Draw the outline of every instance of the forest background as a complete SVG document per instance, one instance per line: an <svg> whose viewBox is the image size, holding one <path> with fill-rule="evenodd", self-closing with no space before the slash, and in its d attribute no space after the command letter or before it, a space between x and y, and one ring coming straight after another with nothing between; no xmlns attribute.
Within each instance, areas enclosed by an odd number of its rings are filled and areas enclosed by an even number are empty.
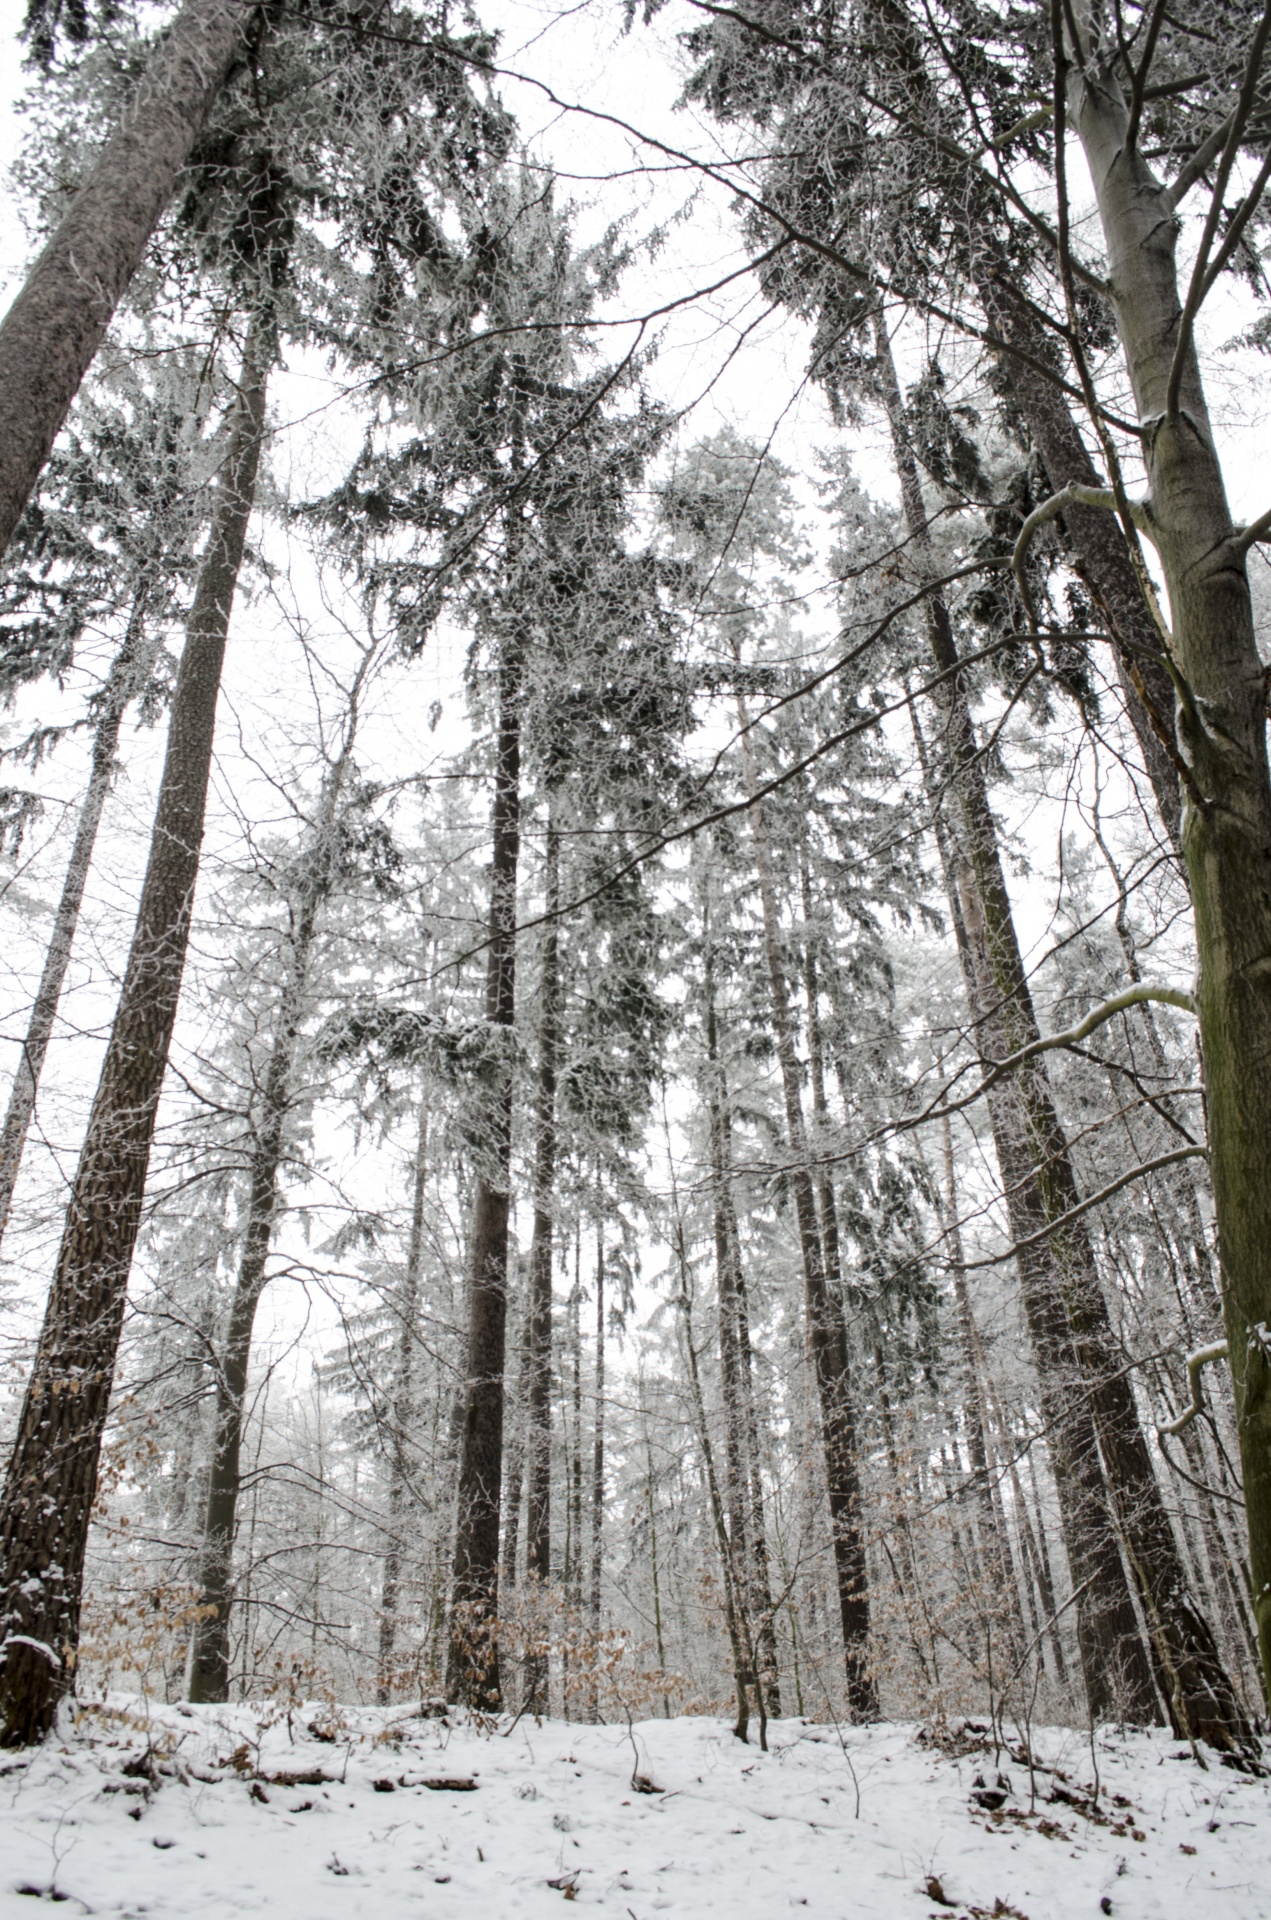
<svg viewBox="0 0 1271 1920"><path fill-rule="evenodd" d="M643 860L640 881L576 913L566 1003L577 1030L558 1205L550 1463L558 1532L539 1582L526 1562L535 1063L541 1064L546 793L524 802L500 1634L509 1668L570 1712L706 1705L939 1714L1027 1695L1029 1709L1066 1719L1092 1711L1045 1406L1008 1260L1014 1237L982 1102L910 1143L909 1123L954 1064L976 1059L903 651L842 698L887 710L844 756L810 768L814 798L773 798L766 854L724 823ZM371 441L364 384L312 342L288 348L273 379L260 517L234 610L190 950L161 1108L91 1549L84 1673L181 1692L209 1603L204 1523L225 1315L244 1236L245 1145L294 933L293 868L315 858L308 839L336 770L355 787L352 861L328 894L317 968L298 1016L301 1079L253 1341L235 1555L231 1684L246 1691L391 1693L453 1681L457 1591L450 1585L475 1187L490 1145L490 1063L479 1055L498 626L478 577L420 619L420 645L398 647L393 618L409 555L370 558L349 517L303 510L335 495ZM838 657L844 627L880 616L905 509L895 429L876 376L846 397L807 377L818 320L769 302L730 189L765 158L732 165L736 127L679 97L701 57L691 8L628 24L602 6L556 12L515 6L481 16L500 37L491 84L515 120L517 192L556 179L538 247L566 246L597 273L577 329L603 364L640 345L649 448L627 466L613 529L586 531L615 555L656 552L648 657L711 666L679 714L653 715L581 835L597 870L718 804L761 818L743 799L755 779L822 752L842 713L776 706L753 735L745 707L813 677ZM1195 970L1185 892L1180 892L1104 649L975 686L1016 925L1045 1033L1145 975L1185 986ZM3 1255L13 1421L116 1004L164 754L163 697L127 721ZM91 730L82 723L119 642L118 624L87 622L56 676L13 685L4 741L14 772L5 914L5 1036L17 1044L32 998L88 772ZM1187 1404L1186 1353L1217 1336L1210 1201L1193 1165L1120 1187L1091 1218L1101 1282L1148 1437ZM837 1185L860 1481L850 1527L872 1607L858 1665L825 1504L828 1418L802 1324L796 1142L765 953L766 884L788 940L799 1082ZM922 483L938 539L974 543L1030 450L1011 440L983 355L955 326L895 310L893 355L914 419L936 424ZM1217 1373L1203 1446L1191 1429L1186 1479L1154 1450L1151 1470L1237 1702L1206 1729L1245 1751L1260 1689L1238 1527L1233 1415ZM1194 1125L1197 1077L1186 1021L1117 1027L1110 1060L1076 1058L1053 1073L1086 1193L1166 1152L1149 1128ZM720 913L739 1249L751 1292L756 1420L748 1485L737 1488L736 1386L721 1317L707 944L693 916ZM1197 325L1217 440L1237 521L1264 509L1260 448L1267 429L1256 287L1222 284ZM1107 1709L1178 1717L1157 1672L1157 1696L1109 1685ZM1044 573L1074 629L1084 618L1059 552ZM762 1511L773 1558L766 1591L748 1559ZM1076 159L1074 231L1092 226ZM157 305L168 354L185 313ZM166 616L178 643L189 575Z"/></svg>

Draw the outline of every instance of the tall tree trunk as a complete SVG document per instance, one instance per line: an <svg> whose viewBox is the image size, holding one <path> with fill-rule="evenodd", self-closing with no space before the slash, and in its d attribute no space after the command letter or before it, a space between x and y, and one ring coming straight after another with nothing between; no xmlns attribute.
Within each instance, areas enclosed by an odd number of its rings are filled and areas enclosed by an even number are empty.
<svg viewBox="0 0 1271 1920"><path fill-rule="evenodd" d="M25 1744L45 1734L71 1680L78 1637L84 1554L155 1122L183 973L203 829L221 671L263 439L266 375L273 322L258 311L250 330L232 428L174 694L148 864L119 1002L74 1182L50 1294L0 1503L0 1585L4 1658L0 1679L4 1744Z"/></svg>
<svg viewBox="0 0 1271 1920"><path fill-rule="evenodd" d="M545 858L545 911L539 997L539 1042L534 1179L534 1220L530 1254L528 1316L526 1569L539 1590L533 1604L542 1604L551 1574L551 1406L555 1175L557 1146L556 1087L560 1034L559 930L557 917L560 905L559 835L549 811ZM547 1658L539 1649L527 1656L525 1678L526 1711L540 1713L546 1710Z"/></svg>
<svg viewBox="0 0 1271 1920"><path fill-rule="evenodd" d="M731 1111L726 1071L720 1052L709 919L705 929L707 948L705 962L707 1065L707 1099L720 1334L721 1370L726 1426L725 1471L726 1502L739 1602L746 1614L746 1643L753 1646L766 1717L781 1715L779 1668L769 1567L761 1469L762 1459L753 1380L747 1290L732 1182Z"/></svg>
<svg viewBox="0 0 1271 1920"><path fill-rule="evenodd" d="M1124 535L1114 515L1074 503L1065 510L1061 524L1072 563L1108 626L1125 703L1162 822L1172 847L1181 855L1181 795L1177 766L1172 756L1174 691L1161 657L1160 640L1137 579ZM1072 484L1095 487L1102 484L1058 381L1046 378L1047 347L1025 304L1003 278L986 271L979 286L992 332L1004 342L997 362L1009 395L1025 422L1052 489L1057 492Z"/></svg>
<svg viewBox="0 0 1271 1920"><path fill-rule="evenodd" d="M87 369L138 266L181 171L241 48L256 8L251 0L189 0L155 48L132 99L0 326L0 555L5 551Z"/></svg>
<svg viewBox="0 0 1271 1920"><path fill-rule="evenodd" d="M507 1383L505 1405L505 1486L502 1498L503 1538L501 1561L501 1592L511 1594L517 1585L520 1544L520 1517L525 1483L527 1393L531 1331L527 1302L516 1346L517 1356L517 1374Z"/></svg>
<svg viewBox="0 0 1271 1920"><path fill-rule="evenodd" d="M288 1120L292 1107L295 1054L307 997L314 943L335 876L335 843L340 799L356 729L358 693L373 655L368 651L354 685L344 743L323 784L314 836L305 856L286 972L263 1088L250 1161L246 1225L224 1346L219 1356L212 1456L199 1570L201 1616L194 1626L191 1640L188 1698L195 1703L221 1703L228 1699L230 1618L233 1602L233 1557L240 1483L240 1461L254 1324L263 1291L276 1218Z"/></svg>
<svg viewBox="0 0 1271 1920"><path fill-rule="evenodd" d="M683 1325L689 1385L716 1541L720 1556L724 1596L725 1623L732 1655L737 1712L733 1730L736 1737L746 1744L749 1724L749 1689L753 1682L755 1662L747 1639L737 1580L737 1563L730 1537L707 1421L692 1320L691 1277L677 1197L674 1233L680 1271L678 1302ZM755 1693L761 1719L761 1744L766 1751L766 1713L763 1698Z"/></svg>
<svg viewBox="0 0 1271 1920"><path fill-rule="evenodd" d="M1021 1250L1016 1262L1038 1362L1057 1474L1074 1585L1087 1590L1076 1606L1090 1710L1097 1719L1120 1706L1138 1717L1155 1717L1154 1690L1108 1517L1116 1524L1148 1622L1152 1666L1177 1732L1202 1730L1221 1745L1242 1744L1249 1735L1207 1625L1195 1606L1141 1429L1131 1385L1122 1367L1088 1236L1079 1222L1051 1231L1078 1203L1078 1187L1041 1058L999 1081L987 1096L1014 1240L1045 1239ZM929 637L937 669L948 675L939 700L962 829L950 853L964 939L963 960L981 1054L989 1060L1011 1054L1039 1036L1001 864L996 831L947 608L939 593L928 600ZM902 405L882 315L876 321L877 359L908 525L920 552L928 545L927 523L917 470L904 433ZM1123 1698L1119 1704L1107 1689L1119 1671Z"/></svg>
<svg viewBox="0 0 1271 1920"><path fill-rule="evenodd" d="M94 733L90 772L41 977L15 1073L0 1141L0 1241L8 1226L14 1192L36 1103L42 1070L60 1002L102 814L111 785L122 720L127 704L146 687L156 647L145 639L144 629L147 595L144 587L136 597L125 638L110 668Z"/></svg>
<svg viewBox="0 0 1271 1920"><path fill-rule="evenodd" d="M602 1615L602 1583L604 1544L605 1456L606 1277L603 1226L598 1226L597 1233L595 1357L591 1507L591 1551L589 1605L591 1630L596 1642L593 1670L592 1720L600 1720L598 1639Z"/></svg>
<svg viewBox="0 0 1271 1920"><path fill-rule="evenodd" d="M1183 841L1194 906L1199 968L1197 989L1210 1153L1229 1351L1234 1381L1255 1610L1265 1689L1271 1701L1271 1324L1271 882L1271 793L1266 744L1266 677L1256 647L1245 554L1230 513L1193 340L1180 341L1181 310L1175 252L1179 226L1171 200L1137 146L1128 145L1128 110L1114 57L1090 22L1084 68L1074 63L1067 75L1068 111L1089 165L1106 246L1112 305L1143 432L1153 534L1168 591L1177 692L1178 744L1186 765Z"/></svg>
<svg viewBox="0 0 1271 1920"><path fill-rule="evenodd" d="M390 1705L393 1696L394 1664L400 1600L401 1573L405 1547L403 1519L409 1496L411 1431L414 1423L414 1371L420 1295L422 1284L428 1156L428 1106L421 1102L412 1194L412 1214L403 1289L399 1309L391 1415L388 1504L388 1537L381 1588L377 1692L378 1705Z"/></svg>
<svg viewBox="0 0 1271 1920"><path fill-rule="evenodd" d="M789 987L763 808L757 800L750 810L760 891L775 1040L782 1083L791 1162L790 1183L794 1198L805 1287L807 1333L817 1388L850 1712L859 1721L877 1717L877 1690L869 1665L870 1598L861 1501L856 1412L851 1383L848 1341L841 1301L829 1288L824 1268L821 1231L805 1127ZM739 701L746 783L752 797L757 787L749 746L748 719L743 702Z"/></svg>
<svg viewBox="0 0 1271 1920"><path fill-rule="evenodd" d="M466 1395L460 1456L447 1675L447 1696L473 1706L497 1709L501 1699L497 1630L498 1572L502 1472L513 1085L510 1042L515 1010L515 922L520 830L520 740L524 643L514 630L503 637L500 666L485 1017L499 1052L494 1064L475 1208L469 1312Z"/></svg>
<svg viewBox="0 0 1271 1920"><path fill-rule="evenodd" d="M1019 1588L990 1455L990 1444L978 1339L967 1285L958 1209L951 1125L947 1114L942 1122L945 1178L944 1205L953 1261L954 1290L963 1350L963 1411L966 1422L973 1485L979 1509L981 1550L990 1586L987 1604L992 1615L1001 1620L1004 1612L1008 1647L1017 1658L1019 1642Z"/></svg>
<svg viewBox="0 0 1271 1920"><path fill-rule="evenodd" d="M1061 1523L1074 1587L1077 1635L1088 1705L1096 1721L1113 1715L1121 1708L1140 1717L1155 1716L1154 1688L1109 1513L1109 1500L1089 1406L1078 1384L1076 1355L1048 1242L1041 1242L1016 1260L1023 1306L1034 1355L1047 1440L1055 1456ZM984 1059L1001 1058L1013 1050L1013 1039L1002 1023L992 986L981 905L965 848L950 829L939 798L939 779L915 713L913 718L957 940L977 1048ZM1038 1192L1022 1100L1012 1080L1003 1080L989 1094L989 1109L1011 1237L1021 1243L1047 1224Z"/></svg>

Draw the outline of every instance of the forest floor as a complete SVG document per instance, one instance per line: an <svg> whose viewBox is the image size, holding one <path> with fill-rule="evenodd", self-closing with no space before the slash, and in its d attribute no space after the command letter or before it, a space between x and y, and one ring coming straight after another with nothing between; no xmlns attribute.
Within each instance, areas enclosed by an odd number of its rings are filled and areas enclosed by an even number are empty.
<svg viewBox="0 0 1271 1920"><path fill-rule="evenodd" d="M1264 1920L1271 1911L1271 1783L1197 1761L1165 1735L1102 1733L1096 1742L1065 1729L1034 1734L1035 1767L961 1728L937 1744L911 1725L843 1729L785 1719L769 1728L770 1752L743 1747L717 1719L687 1718L601 1726L524 1721L490 1730L388 1711L309 1709L279 1718L247 1708L189 1709L112 1696L109 1711L89 1710L33 1755L0 1756L0 1920L30 1920L35 1897L67 1903L69 1913L200 1917L269 1913L273 1920L538 1920L570 1901L616 1917L755 1920L799 1912L825 1920L1092 1920Z"/></svg>

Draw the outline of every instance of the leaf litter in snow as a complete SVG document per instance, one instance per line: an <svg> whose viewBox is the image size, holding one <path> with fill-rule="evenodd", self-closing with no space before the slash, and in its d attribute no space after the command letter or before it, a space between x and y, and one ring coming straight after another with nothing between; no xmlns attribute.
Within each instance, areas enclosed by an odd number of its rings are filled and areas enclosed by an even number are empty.
<svg viewBox="0 0 1271 1920"><path fill-rule="evenodd" d="M345 1709L318 1724L247 1707L188 1708L117 1697L64 1717L59 1738L0 1765L0 1920L31 1920L38 1899L76 1913L197 1920L260 1914L278 1920L514 1920L559 1914L564 1902L630 1920L763 1920L785 1915L834 1920L1262 1920L1271 1910L1271 1783L1198 1762L1163 1733L1038 1733L1032 1751L998 1744L976 1722L936 1733L894 1724L841 1730L791 1719L771 1725L769 1753L741 1745L721 1723L704 1717L595 1727L381 1710Z"/></svg>

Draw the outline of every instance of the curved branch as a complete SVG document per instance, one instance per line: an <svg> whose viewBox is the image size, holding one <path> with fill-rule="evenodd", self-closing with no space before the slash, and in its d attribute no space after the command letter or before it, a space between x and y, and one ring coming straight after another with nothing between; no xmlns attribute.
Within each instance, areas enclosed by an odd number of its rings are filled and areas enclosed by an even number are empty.
<svg viewBox="0 0 1271 1920"><path fill-rule="evenodd" d="M1225 1339L1200 1348L1188 1356L1187 1363L1191 1402L1183 1414L1171 1422L1157 1426L1158 1443L1165 1435L1173 1436L1181 1433L1204 1411L1200 1388L1200 1374L1204 1365L1229 1356L1229 1344Z"/></svg>
<svg viewBox="0 0 1271 1920"><path fill-rule="evenodd" d="M1045 1227L1010 1246L998 1255L975 1261L961 1263L964 1272L998 1266L1021 1253L1040 1245L1056 1233L1063 1231L1078 1218L1106 1201L1127 1186L1147 1175L1188 1159L1207 1157L1205 1148L1194 1146L1173 1151L1133 1168L1065 1212Z"/></svg>
<svg viewBox="0 0 1271 1920"><path fill-rule="evenodd" d="M1034 509L1024 521L1012 553L1012 566L1030 624L1035 628L1037 618L1026 576L1025 564L1029 547L1037 532L1072 505L1118 513L1119 505L1114 491L1071 481L1067 486ZM1155 540L1155 532L1149 508L1145 502L1127 501L1135 527Z"/></svg>
<svg viewBox="0 0 1271 1920"><path fill-rule="evenodd" d="M1056 1048L1075 1046L1111 1018L1135 1005L1151 1002L1167 1004L1195 1014L1197 1010L1195 998L1187 989L1141 982L1096 1007L1076 1025L1060 1033L1034 1041L1002 1061L992 1062L994 1075L1012 1070L1037 1055Z"/></svg>

